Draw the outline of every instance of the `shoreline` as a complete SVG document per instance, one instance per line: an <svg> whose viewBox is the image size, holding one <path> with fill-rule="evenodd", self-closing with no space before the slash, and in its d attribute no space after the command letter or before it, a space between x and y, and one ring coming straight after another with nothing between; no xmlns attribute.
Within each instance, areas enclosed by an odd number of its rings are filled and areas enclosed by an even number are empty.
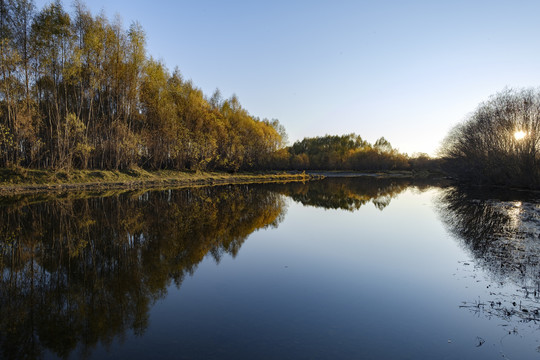
<svg viewBox="0 0 540 360"><path fill-rule="evenodd" d="M163 171L149 172L137 169L123 172L119 171L85 170L77 170L70 172L61 172L30 170L22 170L7 183L5 173L0 185L0 196L4 197L8 196L35 193L59 193L77 191L100 191L115 190L173 188L211 186L235 184L269 183L282 182L301 182L324 179L324 176L305 173L272 172L266 173L239 173L233 174L218 172L187 172L167 170ZM17 178L22 178L17 182L12 182ZM2 170L14 172L12 170L2 169Z"/></svg>
<svg viewBox="0 0 540 360"><path fill-rule="evenodd" d="M356 171L334 170L306 170L306 174L317 176L322 176L326 178L335 177L364 177L387 178L413 178L415 177L412 171L406 170L398 170L376 171Z"/></svg>

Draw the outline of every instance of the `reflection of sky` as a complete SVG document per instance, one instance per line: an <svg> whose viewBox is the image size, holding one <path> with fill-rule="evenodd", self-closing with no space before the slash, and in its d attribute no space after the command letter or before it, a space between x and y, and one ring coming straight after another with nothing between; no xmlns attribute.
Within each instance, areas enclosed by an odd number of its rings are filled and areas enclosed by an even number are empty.
<svg viewBox="0 0 540 360"><path fill-rule="evenodd" d="M278 228L254 232L241 248L237 257L224 256L219 265L208 256L191 277L186 279L179 290L170 286L168 297L152 308L150 327L142 340L128 339L124 348L136 355L138 348L147 347L155 349L157 357L173 357L179 353L205 358L226 356L236 358L291 358L460 358L493 359L504 355L527 359L535 355L536 346L528 328L520 329L520 336L508 336L504 322L497 318L478 317L458 307L464 301L484 300L491 291L513 291L492 284L469 256L447 232L438 219L432 201L439 191L435 190L419 193L408 190L399 195L382 212L370 204L354 212L309 207L290 201L287 216ZM483 347L476 348L477 336L487 341Z"/></svg>

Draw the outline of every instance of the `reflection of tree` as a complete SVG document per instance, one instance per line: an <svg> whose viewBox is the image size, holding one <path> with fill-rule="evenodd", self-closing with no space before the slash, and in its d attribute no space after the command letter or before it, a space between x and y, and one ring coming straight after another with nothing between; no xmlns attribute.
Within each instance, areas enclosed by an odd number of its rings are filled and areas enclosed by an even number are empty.
<svg viewBox="0 0 540 360"><path fill-rule="evenodd" d="M450 230L479 261L481 265L501 280L510 279L517 284L524 285L536 280L540 271L540 265L538 261L540 254L540 245L538 241L538 232L540 228L540 212L535 204L519 201L519 197L512 197L507 193L505 197L496 194L474 193L455 188L447 188L439 200L439 206L441 217ZM494 198L499 198L504 200L489 200Z"/></svg>
<svg viewBox="0 0 540 360"><path fill-rule="evenodd" d="M284 194L289 196L294 200L303 204L318 207L322 207L328 209L341 209L350 211L354 211L371 201L380 211L390 204L390 201L400 193L413 184L412 179L396 179L365 177L353 177L333 178L329 177L321 181L314 181L303 184L299 183L291 183L286 186L275 185L277 190Z"/></svg>
<svg viewBox="0 0 540 360"><path fill-rule="evenodd" d="M525 194L504 194L472 192L456 188L447 188L440 197L438 205L441 217L449 229L463 245L474 257L477 264L488 272L499 283L511 282L519 287L523 292L523 300L532 301L524 310L520 309L518 303L511 299L491 300L481 304L469 304L465 306L473 309L484 309L484 304L490 315L499 314L503 317L518 315L523 319L528 319L532 316L538 317L538 302L540 298L540 245L538 241L540 228L540 210L536 204L519 201ZM503 200L489 200L496 198Z"/></svg>
<svg viewBox="0 0 540 360"><path fill-rule="evenodd" d="M172 280L178 287L186 274L191 274L206 255L210 254L218 261L224 253L235 256L248 235L258 229L276 225L283 219L285 208L281 195L248 186L232 186L227 187L139 193L126 193L116 196L54 201L0 207L0 352L1 358L38 358L46 348L61 357L67 356L78 346L87 354L97 343L110 344L114 338L132 329L137 335L143 333L147 326L149 308L155 300L164 296Z"/></svg>

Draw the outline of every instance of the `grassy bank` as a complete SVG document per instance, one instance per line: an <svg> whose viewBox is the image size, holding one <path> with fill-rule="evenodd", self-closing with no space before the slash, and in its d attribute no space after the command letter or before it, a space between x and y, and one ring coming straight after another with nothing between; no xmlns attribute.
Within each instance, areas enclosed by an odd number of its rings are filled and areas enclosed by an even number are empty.
<svg viewBox="0 0 540 360"><path fill-rule="evenodd" d="M185 172L169 170L164 170L152 172L140 169L133 169L122 171L88 170L57 171L47 170L35 170L19 168L0 169L0 195L6 195L18 193L78 190L95 190L118 189L199 186L226 184L276 182L289 181L305 181L322 177L302 173L296 174L280 172L250 173L238 173L232 174L220 172Z"/></svg>

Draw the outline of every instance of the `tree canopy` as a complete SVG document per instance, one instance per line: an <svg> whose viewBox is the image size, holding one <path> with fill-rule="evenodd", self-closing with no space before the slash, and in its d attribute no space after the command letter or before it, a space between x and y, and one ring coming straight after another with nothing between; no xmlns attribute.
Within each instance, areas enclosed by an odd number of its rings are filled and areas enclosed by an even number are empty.
<svg viewBox="0 0 540 360"><path fill-rule="evenodd" d="M483 103L462 123L456 126L449 134L443 142L440 153L445 160L445 169L461 180L470 182L531 187L540 187L540 178L538 153L540 149L540 89L526 89L518 90L506 89L492 96L488 101Z"/></svg>

